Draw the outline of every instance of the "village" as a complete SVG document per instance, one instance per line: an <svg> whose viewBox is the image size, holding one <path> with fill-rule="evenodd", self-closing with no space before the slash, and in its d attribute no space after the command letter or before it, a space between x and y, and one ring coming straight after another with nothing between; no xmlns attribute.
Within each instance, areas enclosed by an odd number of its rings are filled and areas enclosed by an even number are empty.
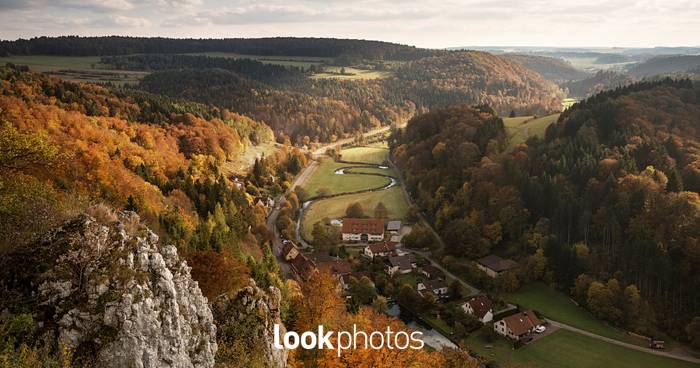
<svg viewBox="0 0 700 368"><path fill-rule="evenodd" d="M516 346L533 341L538 335L547 333L546 321L531 310L520 311L516 306L501 301L484 293L471 294L457 282L446 277L445 273L419 254L403 247L402 238L410 232L411 227L398 220L386 221L374 218L344 218L340 224L343 243L339 249L357 249L357 253L345 251L334 254L324 251L304 251L293 240L283 239L282 257L289 264L294 278L304 282L318 272L329 272L337 281L339 290L351 305L375 298L384 298L386 303L397 303L452 341L457 342L462 335L481 329L489 329L492 333L512 341ZM487 277L496 278L502 273L513 270L518 265L514 261L491 255L477 260L476 265ZM405 286L409 286L413 295L406 295ZM387 311L389 306L382 307L375 303L378 308ZM369 293L367 287L372 289Z"/></svg>

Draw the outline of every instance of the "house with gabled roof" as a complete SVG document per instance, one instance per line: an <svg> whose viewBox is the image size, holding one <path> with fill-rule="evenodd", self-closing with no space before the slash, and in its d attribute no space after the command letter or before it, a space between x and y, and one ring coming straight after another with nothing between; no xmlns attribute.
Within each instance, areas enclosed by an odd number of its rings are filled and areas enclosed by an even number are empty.
<svg viewBox="0 0 700 368"><path fill-rule="evenodd" d="M397 248L397 244L389 242L381 242L377 243L368 244L363 250L363 255L368 258L373 259L378 256L385 257L393 255Z"/></svg>
<svg viewBox="0 0 700 368"><path fill-rule="evenodd" d="M520 312L504 318L494 323L494 329L496 333L514 340L520 339L532 333L536 327L543 323L532 310L528 311Z"/></svg>
<svg viewBox="0 0 700 368"><path fill-rule="evenodd" d="M492 302L486 295L479 295L472 298L462 305L462 309L468 314L473 316L479 320L480 322L485 323L492 321L493 317L493 313Z"/></svg>
<svg viewBox="0 0 700 368"><path fill-rule="evenodd" d="M412 259L407 254L402 256L392 256L387 259L385 265L385 272L391 276L397 273L400 274L406 274L411 272L415 267L415 263L412 263Z"/></svg>
<svg viewBox="0 0 700 368"><path fill-rule="evenodd" d="M345 242L376 242L384 240L384 220L371 218L366 219L356 218L344 218L342 226L342 240Z"/></svg>
<svg viewBox="0 0 700 368"><path fill-rule="evenodd" d="M448 292L448 285L446 281L438 279L430 280L419 282L417 285L417 290L420 294L424 291L428 291L432 293L438 297L446 297Z"/></svg>

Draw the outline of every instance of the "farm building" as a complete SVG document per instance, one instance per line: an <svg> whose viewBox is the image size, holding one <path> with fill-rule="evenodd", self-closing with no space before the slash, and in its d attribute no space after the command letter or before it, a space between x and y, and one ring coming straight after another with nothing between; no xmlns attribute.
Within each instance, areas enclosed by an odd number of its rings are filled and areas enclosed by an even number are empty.
<svg viewBox="0 0 700 368"><path fill-rule="evenodd" d="M484 272L490 277L495 278L502 273L514 269L517 265L517 263L509 259L504 259L496 255L489 255L478 260L477 263L478 268Z"/></svg>
<svg viewBox="0 0 700 368"><path fill-rule="evenodd" d="M368 219L346 218L343 220L342 231L342 240L345 242L376 242L384 240L384 220L380 219Z"/></svg>

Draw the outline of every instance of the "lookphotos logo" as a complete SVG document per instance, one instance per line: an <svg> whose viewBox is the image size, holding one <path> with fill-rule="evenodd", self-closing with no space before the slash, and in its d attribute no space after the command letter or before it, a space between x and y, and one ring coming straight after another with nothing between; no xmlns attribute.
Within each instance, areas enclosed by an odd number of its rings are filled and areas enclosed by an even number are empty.
<svg viewBox="0 0 700 368"><path fill-rule="evenodd" d="M319 325L317 332L309 331L303 332L300 336L297 332L291 331L284 332L284 336L280 336L280 326L275 323L273 344L276 349L295 349L299 347L306 349L335 349L339 358L344 350L362 348L379 350L384 348L401 350L410 349L418 350L424 348L424 343L421 337L423 332L415 331L410 333L403 331L393 331L389 325L385 331L373 331L369 333L358 329L356 324L353 324L353 331L324 331L324 326Z"/></svg>

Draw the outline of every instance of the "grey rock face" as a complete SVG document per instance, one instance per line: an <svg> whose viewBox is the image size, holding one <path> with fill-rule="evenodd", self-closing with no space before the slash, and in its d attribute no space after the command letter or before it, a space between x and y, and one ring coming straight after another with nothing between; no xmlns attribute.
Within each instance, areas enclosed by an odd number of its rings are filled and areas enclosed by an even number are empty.
<svg viewBox="0 0 700 368"><path fill-rule="evenodd" d="M118 214L118 220L107 225L103 225L90 216L84 215L47 235L37 244L19 258L36 269L19 269L20 265L9 265L3 273L5 290L12 290L12 296L25 295L36 301L36 308L43 313L44 325L57 339L56 347L60 352L66 349L75 354L85 354L88 360L101 367L213 367L217 349L216 330L208 303L190 274L190 268L178 256L174 246L158 246L158 236L140 224L137 214L127 212Z"/></svg>
<svg viewBox="0 0 700 368"><path fill-rule="evenodd" d="M228 336L245 341L250 346L255 346L254 352L250 355L250 359L266 367L279 368L287 367L288 350L284 349L276 349L273 345L273 329L275 324L279 324L281 335L286 332L280 318L280 310L281 294L279 289L271 287L266 291L256 286L255 282L251 279L248 285L239 290L233 298L223 294L212 303L212 309L219 328L219 333L223 336Z"/></svg>

